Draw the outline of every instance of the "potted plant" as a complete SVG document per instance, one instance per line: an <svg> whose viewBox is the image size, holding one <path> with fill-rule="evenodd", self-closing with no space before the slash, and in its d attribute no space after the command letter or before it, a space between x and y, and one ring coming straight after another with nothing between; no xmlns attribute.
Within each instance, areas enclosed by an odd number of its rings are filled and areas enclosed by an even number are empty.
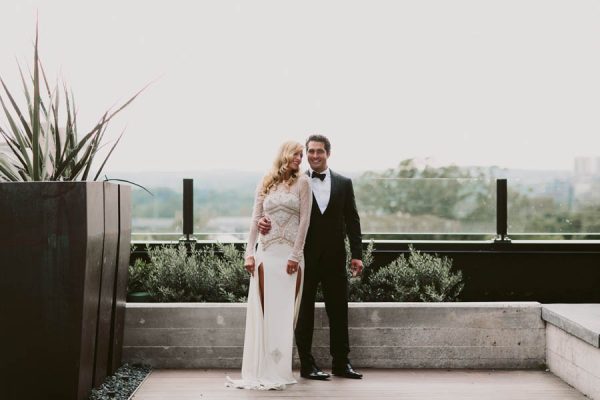
<svg viewBox="0 0 600 400"><path fill-rule="evenodd" d="M135 99L141 91L114 110L105 112L97 123L84 136L79 136L77 115L74 97L63 83L62 89L50 85L38 56L38 34L36 29L33 69L27 75L19 68L24 92L24 104L20 105L0 76L0 104L5 123L0 120L0 139L5 139L8 149L0 153L0 301L3 309L0 313L1 339L6 345L0 361L0 399L40 398L85 399L93 387L101 383L105 376L120 367L131 230L131 196L129 187L112 183L97 181L118 140L112 146L96 172L92 173L92 164L100 149L109 122Z"/></svg>

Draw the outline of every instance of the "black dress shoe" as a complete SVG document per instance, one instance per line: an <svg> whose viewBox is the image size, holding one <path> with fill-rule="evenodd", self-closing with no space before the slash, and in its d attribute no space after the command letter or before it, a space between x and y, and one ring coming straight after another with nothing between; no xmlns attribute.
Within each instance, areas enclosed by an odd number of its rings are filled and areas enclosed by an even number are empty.
<svg viewBox="0 0 600 400"><path fill-rule="evenodd" d="M352 379L362 379L363 375L353 369L352 365L348 362L341 366L337 365L336 365L332 367L332 371L333 375Z"/></svg>
<svg viewBox="0 0 600 400"><path fill-rule="evenodd" d="M301 370L301 377L309 379L318 380L326 380L330 378L330 374L323 372L313 361L307 365L302 365Z"/></svg>

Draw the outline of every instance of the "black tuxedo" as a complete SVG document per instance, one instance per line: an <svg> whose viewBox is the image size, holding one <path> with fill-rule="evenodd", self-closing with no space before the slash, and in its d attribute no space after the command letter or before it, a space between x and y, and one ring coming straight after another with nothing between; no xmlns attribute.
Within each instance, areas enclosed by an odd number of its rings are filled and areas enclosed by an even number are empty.
<svg viewBox="0 0 600 400"><path fill-rule="evenodd" d="M304 248L305 267L304 276L304 286L298 320L295 332L296 342L300 358L303 364L312 358L311 352L314 322L314 303L318 284L321 283L330 327L330 351L335 363L347 363L349 350L348 325L348 287L344 239L347 235L350 242L352 258L362 259L362 241L359 216L356 207L352 181L330 170L331 178L330 198L325 212L321 213L314 195L309 227Z"/></svg>

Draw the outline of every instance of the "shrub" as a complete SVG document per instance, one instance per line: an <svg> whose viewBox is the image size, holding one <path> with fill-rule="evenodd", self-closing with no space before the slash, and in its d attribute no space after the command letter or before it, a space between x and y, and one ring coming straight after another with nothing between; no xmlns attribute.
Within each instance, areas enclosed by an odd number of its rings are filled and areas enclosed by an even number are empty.
<svg viewBox="0 0 600 400"><path fill-rule="evenodd" d="M374 241L372 239L368 244L367 248L363 253L363 271L361 276L353 277L349 268L351 257L349 242L350 241L346 240L346 248L347 260L346 264L348 267L348 300L352 302L359 302L365 299L369 290L367 283L368 282L369 268L373 262Z"/></svg>
<svg viewBox="0 0 600 400"><path fill-rule="evenodd" d="M456 301L464 285L462 281L462 273L459 271L455 273L451 272L452 260L446 257L441 258L435 255L425 254L418 251L409 245L410 253L407 259L403 254L390 264L383 267L370 275L367 286L370 290L362 292L367 295L362 300L367 301L421 302L433 302Z"/></svg>
<svg viewBox="0 0 600 400"><path fill-rule="evenodd" d="M188 250L185 245L181 244L176 247L165 246L148 249L150 261L146 266L147 270L146 276L147 280L145 287L157 302L242 302L246 300L248 288L248 275L243 267L243 251L237 250L233 244L224 245L218 244L199 250L195 248ZM136 272L136 264L130 271L137 273L136 277L144 275Z"/></svg>
<svg viewBox="0 0 600 400"><path fill-rule="evenodd" d="M146 262L140 259L136 259L133 266L130 265L128 269L128 275L127 291L128 293L141 292L147 292L148 290L147 283L148 285L150 268Z"/></svg>
<svg viewBox="0 0 600 400"><path fill-rule="evenodd" d="M148 249L150 263L138 260L129 269L128 292L148 291L157 302L245 302L248 290L249 276L243 267L244 261L244 253L232 244L224 245L218 243L199 250L195 248L189 249L181 243L178 247L165 246ZM353 277L349 273L348 299L354 302L371 301L420 302L433 302L456 301L464 286L461 272L452 272L452 259L422 253L409 246L410 253L408 257L402 255L391 263L373 271L370 267L373 262L374 241L371 241L363 254L363 276ZM320 288L317 293L317 301L324 301ZM348 250L347 262L349 265L350 259Z"/></svg>

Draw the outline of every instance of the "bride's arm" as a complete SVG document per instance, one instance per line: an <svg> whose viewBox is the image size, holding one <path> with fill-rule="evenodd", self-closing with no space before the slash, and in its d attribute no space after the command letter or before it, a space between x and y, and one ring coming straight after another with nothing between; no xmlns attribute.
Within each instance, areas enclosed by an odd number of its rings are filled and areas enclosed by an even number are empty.
<svg viewBox="0 0 600 400"><path fill-rule="evenodd" d="M246 258L255 256L255 249L258 237L258 222L263 215L263 207L264 195L260 192L262 192L262 180L258 185L256 189L255 195L254 204L248 241L246 248L245 256Z"/></svg>
<svg viewBox="0 0 600 400"><path fill-rule="evenodd" d="M309 225L312 205L312 192L308 177L303 174L298 179L300 203L300 208L299 225L291 256L290 254L289 259L290 260L298 262L302 259L305 241Z"/></svg>

